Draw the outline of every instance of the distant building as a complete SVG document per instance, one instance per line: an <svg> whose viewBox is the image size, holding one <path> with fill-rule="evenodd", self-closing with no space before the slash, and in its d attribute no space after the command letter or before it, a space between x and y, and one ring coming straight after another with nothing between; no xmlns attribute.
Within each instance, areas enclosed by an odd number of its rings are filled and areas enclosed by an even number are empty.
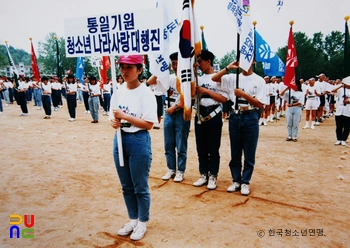
<svg viewBox="0 0 350 248"><path fill-rule="evenodd" d="M32 70L32 66L31 65L29 66L24 65L23 61L22 63L21 61L17 67L16 65L19 75L24 75L25 77L29 77L33 76ZM12 77L13 75L12 67L8 66L6 67L6 71L5 73L6 77ZM41 69L41 68L39 65L39 73Z"/></svg>

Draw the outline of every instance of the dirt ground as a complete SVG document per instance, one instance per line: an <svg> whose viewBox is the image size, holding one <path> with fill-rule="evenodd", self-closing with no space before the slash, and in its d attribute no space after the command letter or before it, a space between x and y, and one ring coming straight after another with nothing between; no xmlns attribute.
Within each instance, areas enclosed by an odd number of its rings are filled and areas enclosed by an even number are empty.
<svg viewBox="0 0 350 248"><path fill-rule="evenodd" d="M4 108L4 114L0 116L1 131L0 146L1 150L0 165L1 182L0 205L1 228L0 247L102 247L106 248L119 247L350 247L350 192L350 162L349 147L335 146L335 128L334 117L329 118L315 130L301 130L297 142L286 142L286 129L285 118L260 128L260 133L255 170L251 182L251 194L247 197L225 191L231 182L229 167L230 151L227 120L223 127L221 147L221 161L217 189L210 191L205 187L193 187L192 183L199 178L193 123L188 141L188 162L183 183L166 182L161 180L166 168L163 146L163 129L151 130L153 157L149 182L151 194L151 217L145 237L140 241L134 242L128 237L119 237L116 232L128 219L119 181L111 154L114 131L100 110L100 123L91 125L91 115L84 114L83 104L78 104L76 122L70 122L66 105L57 112L53 112L51 120L44 120L44 110L37 110L29 103L29 117L19 117L21 111L15 104ZM35 214L34 239L9 238L10 214ZM302 127L305 123L303 114ZM21 223L21 230L26 227Z"/></svg>

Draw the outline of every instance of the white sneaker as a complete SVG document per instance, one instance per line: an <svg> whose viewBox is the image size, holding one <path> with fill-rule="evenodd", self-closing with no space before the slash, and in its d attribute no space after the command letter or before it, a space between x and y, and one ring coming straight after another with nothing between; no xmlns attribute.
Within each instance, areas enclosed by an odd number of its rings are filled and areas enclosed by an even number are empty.
<svg viewBox="0 0 350 248"><path fill-rule="evenodd" d="M266 127L267 125L267 121L264 121L263 123Z"/></svg>
<svg viewBox="0 0 350 248"><path fill-rule="evenodd" d="M207 177L205 174L202 174L200 178L195 182L194 181L193 186L199 187L202 186L208 182Z"/></svg>
<svg viewBox="0 0 350 248"><path fill-rule="evenodd" d="M87 113L88 114L92 113L88 110Z"/></svg>
<svg viewBox="0 0 350 248"><path fill-rule="evenodd" d="M0 115L4 114L2 113L4 112L0 112Z"/></svg>
<svg viewBox="0 0 350 248"><path fill-rule="evenodd" d="M28 116L28 114L27 113L23 113L19 116Z"/></svg>
<svg viewBox="0 0 350 248"><path fill-rule="evenodd" d="M346 142L345 141L341 141L341 145L344 146L346 146Z"/></svg>
<svg viewBox="0 0 350 248"><path fill-rule="evenodd" d="M87 114L88 112L89 111L84 111L84 114Z"/></svg>
<svg viewBox="0 0 350 248"><path fill-rule="evenodd" d="M70 118L67 120L71 122L75 121L75 118Z"/></svg>
<svg viewBox="0 0 350 248"><path fill-rule="evenodd" d="M318 122L315 122L315 125L318 126L320 125L320 122L316 121Z"/></svg>
<svg viewBox="0 0 350 248"><path fill-rule="evenodd" d="M41 107L38 107L37 110L41 110Z"/></svg>
<svg viewBox="0 0 350 248"><path fill-rule="evenodd" d="M227 188L227 192L235 192L239 190L240 188L240 184L238 182L234 182Z"/></svg>
<svg viewBox="0 0 350 248"><path fill-rule="evenodd" d="M126 223L119 231L118 229L118 233L117 231L118 235L122 236L126 236L133 232L135 227L134 226L133 227L129 221L128 223Z"/></svg>
<svg viewBox="0 0 350 248"><path fill-rule="evenodd" d="M241 195L242 195L246 196L250 194L250 189L248 184L242 184L241 187Z"/></svg>
<svg viewBox="0 0 350 248"><path fill-rule="evenodd" d="M170 178L174 178L175 176L175 172L171 170L169 170L162 178L162 180L166 180L166 181L170 179Z"/></svg>
<svg viewBox="0 0 350 248"><path fill-rule="evenodd" d="M303 127L303 129L308 129L310 127L306 125L306 126Z"/></svg>
<svg viewBox="0 0 350 248"><path fill-rule="evenodd" d="M259 120L259 125L260 127L263 123L263 121L261 120Z"/></svg>
<svg viewBox="0 0 350 248"><path fill-rule="evenodd" d="M209 178L208 184L207 187L208 189L212 190L216 189L216 182L217 178L215 176L211 175Z"/></svg>
<svg viewBox="0 0 350 248"><path fill-rule="evenodd" d="M333 144L335 145L341 145L342 143L342 141L338 141Z"/></svg>
<svg viewBox="0 0 350 248"><path fill-rule="evenodd" d="M314 130L315 130L315 126L311 126L311 129Z"/></svg>
<svg viewBox="0 0 350 248"><path fill-rule="evenodd" d="M147 229L145 226L144 228L139 226L140 225L137 225L132 233L130 237L130 239L135 241L139 240L143 238L147 230Z"/></svg>
<svg viewBox="0 0 350 248"><path fill-rule="evenodd" d="M180 172L177 172L175 178L174 177L174 182L179 182L183 181L184 177L184 173Z"/></svg>

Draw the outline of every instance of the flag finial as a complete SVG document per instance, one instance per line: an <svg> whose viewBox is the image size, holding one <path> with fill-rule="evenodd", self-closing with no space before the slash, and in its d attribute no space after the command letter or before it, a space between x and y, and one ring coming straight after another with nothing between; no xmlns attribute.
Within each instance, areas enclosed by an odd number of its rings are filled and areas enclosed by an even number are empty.
<svg viewBox="0 0 350 248"><path fill-rule="evenodd" d="M349 14L348 16L345 16L344 18L346 22L350 19L350 18Z"/></svg>
<svg viewBox="0 0 350 248"><path fill-rule="evenodd" d="M294 25L294 21L292 20L288 23L292 26Z"/></svg>
<svg viewBox="0 0 350 248"><path fill-rule="evenodd" d="M252 23L254 26L255 27L257 23L257 21L253 21L253 23Z"/></svg>
<svg viewBox="0 0 350 248"><path fill-rule="evenodd" d="M7 40L3 41L6 43L4 44L7 44Z"/></svg>
<svg viewBox="0 0 350 248"><path fill-rule="evenodd" d="M200 28L203 32L204 27L202 24L200 27Z"/></svg>
<svg viewBox="0 0 350 248"><path fill-rule="evenodd" d="M55 34L54 39L57 40L57 36Z"/></svg>
<svg viewBox="0 0 350 248"><path fill-rule="evenodd" d="M32 41L32 38L30 36L29 40Z"/></svg>

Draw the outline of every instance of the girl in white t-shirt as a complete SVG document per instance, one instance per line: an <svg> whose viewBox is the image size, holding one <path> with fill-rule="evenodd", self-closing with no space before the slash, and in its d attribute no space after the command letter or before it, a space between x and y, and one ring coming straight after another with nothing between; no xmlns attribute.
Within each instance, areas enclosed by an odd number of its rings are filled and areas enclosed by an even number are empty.
<svg viewBox="0 0 350 248"><path fill-rule="evenodd" d="M143 71L142 66L142 55L131 55L129 56L122 56L119 58L120 70L125 82L125 87L121 87L112 95L110 107L110 116L112 128L121 128L121 137L123 150L124 166L120 165L119 159L118 140L115 134L113 150L114 159L119 178L122 186L124 199L126 204L130 221L126 224L118 231L118 235L125 236L131 234L130 238L133 240L141 240L146 232L146 223L149 219L150 201L150 196L148 182L149 172L152 159L151 142L151 138L148 130L152 128L153 124L158 122L157 117L157 105L154 95L146 86L140 82L139 78Z"/></svg>

